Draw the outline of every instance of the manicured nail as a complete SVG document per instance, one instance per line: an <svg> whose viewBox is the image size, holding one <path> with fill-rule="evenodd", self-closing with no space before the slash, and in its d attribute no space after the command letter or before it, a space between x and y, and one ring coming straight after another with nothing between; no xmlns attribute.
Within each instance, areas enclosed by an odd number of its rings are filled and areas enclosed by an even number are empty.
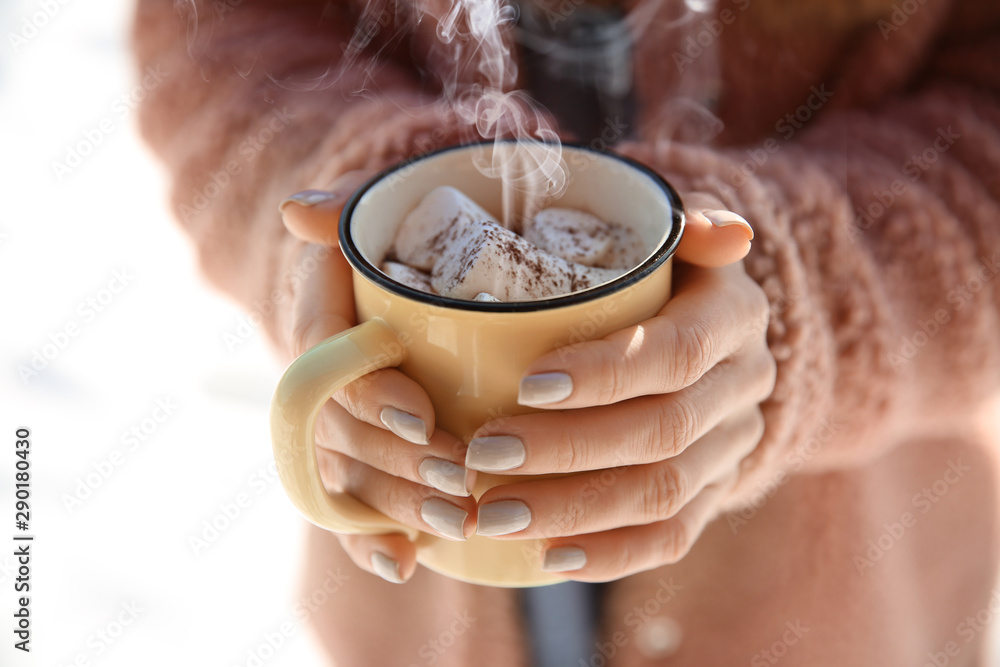
<svg viewBox="0 0 1000 667"><path fill-rule="evenodd" d="M510 470L518 467L524 463L526 456L525 448L521 440L513 436L488 436L472 439L467 450L465 464L467 468L485 472L498 472Z"/></svg>
<svg viewBox="0 0 1000 667"><path fill-rule="evenodd" d="M319 190L305 190L293 194L282 201L279 205L279 211L283 211L288 204L293 203L303 207L311 207L339 196L335 193Z"/></svg>
<svg viewBox="0 0 1000 667"><path fill-rule="evenodd" d="M529 508L522 502L514 500L506 500L486 504L479 507L477 525L477 534L485 536L499 536L521 531L531 523L531 514Z"/></svg>
<svg viewBox="0 0 1000 667"><path fill-rule="evenodd" d="M419 463L418 471L422 479L432 487L451 495L466 497L470 495L467 485L467 476L468 470L464 467L443 459L433 458L426 458Z"/></svg>
<svg viewBox="0 0 1000 667"><path fill-rule="evenodd" d="M379 552L373 552L371 558L371 565L376 574L388 582L400 584L405 583L399 572L399 563Z"/></svg>
<svg viewBox="0 0 1000 667"><path fill-rule="evenodd" d="M380 413L380 420L389 430L398 436L414 444L425 445L429 444L425 423L419 418L406 412L390 407L384 407Z"/></svg>
<svg viewBox="0 0 1000 667"><path fill-rule="evenodd" d="M586 563L586 554L582 549L575 547L556 547L550 549L545 552L541 569L546 572L563 572L577 570L583 567Z"/></svg>
<svg viewBox="0 0 1000 667"><path fill-rule="evenodd" d="M725 227L733 225L739 225L748 234L748 240L752 240L754 236L753 230L750 224L741 216L732 211L724 210L704 210L700 212L716 227Z"/></svg>
<svg viewBox="0 0 1000 667"><path fill-rule="evenodd" d="M522 405L531 406L543 405L564 400L570 396L573 390L572 378L567 374L554 372L526 376L520 382L518 397L518 403Z"/></svg>
<svg viewBox="0 0 1000 667"><path fill-rule="evenodd" d="M420 509L420 515L426 523L443 536L453 540L460 541L466 540L464 533L464 524L468 514L459 508L439 498L430 498L423 502Z"/></svg>

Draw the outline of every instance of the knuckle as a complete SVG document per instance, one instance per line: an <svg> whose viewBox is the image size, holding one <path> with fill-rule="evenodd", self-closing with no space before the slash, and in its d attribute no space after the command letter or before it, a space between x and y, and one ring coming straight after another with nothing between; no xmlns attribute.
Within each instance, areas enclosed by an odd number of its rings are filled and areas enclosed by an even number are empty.
<svg viewBox="0 0 1000 667"><path fill-rule="evenodd" d="M585 443L583 438L574 431L565 440L554 447L555 464L556 466L555 472L575 472L586 468L583 468L586 458L582 453Z"/></svg>
<svg viewBox="0 0 1000 667"><path fill-rule="evenodd" d="M667 378L672 388L678 389L692 385L703 375L710 366L714 355L715 342L712 334L700 320L689 326L676 330L674 349L667 353L666 360L671 363Z"/></svg>
<svg viewBox="0 0 1000 667"><path fill-rule="evenodd" d="M329 400L320 411L316 421L314 434L317 447L328 449L332 449L333 435L336 431L336 413L331 408L331 403Z"/></svg>
<svg viewBox="0 0 1000 667"><path fill-rule="evenodd" d="M631 541L626 541L621 549L617 551L610 568L621 576L630 575L644 570L648 568L648 556L642 548L638 545Z"/></svg>
<svg viewBox="0 0 1000 667"><path fill-rule="evenodd" d="M657 440L650 444L659 450L659 455L654 460L676 456L695 440L700 427L697 409L691 400L680 394L674 394L667 400L660 403L657 417L654 421Z"/></svg>
<svg viewBox="0 0 1000 667"><path fill-rule="evenodd" d="M673 413L669 404L672 399L656 400L649 410L649 415L644 428L631 448L634 452L634 461L639 464L652 463L676 455L679 451L672 435L673 431L672 425Z"/></svg>
<svg viewBox="0 0 1000 667"><path fill-rule="evenodd" d="M777 363L773 356L766 347L759 354L755 355L753 363L753 377L757 379L756 385L755 398L759 401L763 401L770 397L774 390L777 378Z"/></svg>
<svg viewBox="0 0 1000 667"><path fill-rule="evenodd" d="M395 477L421 479L416 472L417 464L412 458L401 453L397 447L385 446L384 442L379 441L382 433L376 433L375 441L360 443L367 453L368 465L379 471ZM374 452L373 456L370 452Z"/></svg>
<svg viewBox="0 0 1000 667"><path fill-rule="evenodd" d="M748 338L764 340L768 330L771 314L771 304L764 290L754 281L746 276L747 287L740 286L740 294L735 297L742 303L746 304L749 321L744 330Z"/></svg>
<svg viewBox="0 0 1000 667"><path fill-rule="evenodd" d="M770 313L770 302L764 290L758 283L748 276L744 276L747 284L747 288L743 290L742 298L749 304L755 316L765 320L769 319Z"/></svg>
<svg viewBox="0 0 1000 667"><path fill-rule="evenodd" d="M603 405L615 403L625 396L628 389L629 372L625 365L626 356L613 350L610 346L605 346L602 351L598 368L598 402Z"/></svg>
<svg viewBox="0 0 1000 667"><path fill-rule="evenodd" d="M326 490L335 493L349 491L349 481L352 477L350 470L352 459L338 452L320 449L316 451L317 464L321 480Z"/></svg>
<svg viewBox="0 0 1000 667"><path fill-rule="evenodd" d="M359 394L362 390L357 380L346 385L333 394L332 398L353 416L358 416L360 398Z"/></svg>
<svg viewBox="0 0 1000 667"><path fill-rule="evenodd" d="M682 521L673 520L667 523L665 527L663 538L660 543L660 559L662 563L675 563L681 560L690 550L692 542L688 526Z"/></svg>
<svg viewBox="0 0 1000 667"><path fill-rule="evenodd" d="M646 517L649 522L660 521L671 517L676 514L687 498L687 489L691 487L684 469L670 462L659 465L652 466L649 472L649 478L645 483L642 515Z"/></svg>
<svg viewBox="0 0 1000 667"><path fill-rule="evenodd" d="M751 412L749 425L751 430L753 442L758 444L763 437L765 431L766 423L764 415L759 406L755 406Z"/></svg>
<svg viewBox="0 0 1000 667"><path fill-rule="evenodd" d="M552 518L550 527L545 532L545 537L555 537L576 535L587 532L584 528L586 517L583 500L578 497L571 497Z"/></svg>
<svg viewBox="0 0 1000 667"><path fill-rule="evenodd" d="M765 373L765 399L771 396L776 386L777 376L777 361L771 353L769 349L766 349L764 355Z"/></svg>
<svg viewBox="0 0 1000 667"><path fill-rule="evenodd" d="M378 495L384 504L385 512L398 515L394 510L398 508L407 508L414 509L419 508L421 500L420 493L416 492L414 488L400 480L391 477L383 479L383 483L379 484L380 488ZM419 514L419 509L414 513Z"/></svg>
<svg viewBox="0 0 1000 667"><path fill-rule="evenodd" d="M378 424L378 416L375 412L372 396L384 378L384 371L379 370L366 374L341 388L333 394L333 399L355 418Z"/></svg>
<svg viewBox="0 0 1000 667"><path fill-rule="evenodd" d="M634 452L634 461L639 464L655 462L676 454L677 452L672 441L669 437L670 430L667 425L670 419L669 411L661 400L650 410L649 418L646 423L646 428L641 430L639 435L631 448Z"/></svg>

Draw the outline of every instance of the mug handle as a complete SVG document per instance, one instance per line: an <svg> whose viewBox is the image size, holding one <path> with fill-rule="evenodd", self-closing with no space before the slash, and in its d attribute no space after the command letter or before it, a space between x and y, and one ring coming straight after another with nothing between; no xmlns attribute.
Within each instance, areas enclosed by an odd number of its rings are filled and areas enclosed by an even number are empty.
<svg viewBox="0 0 1000 667"><path fill-rule="evenodd" d="M315 427L318 414L329 398L342 387L372 371L397 365L405 359L406 352L395 331L381 319L375 318L327 339L308 350L291 363L277 385L271 402L270 423L273 448L277 470L286 494L304 517L317 526L337 533L360 534L404 533L412 542L420 532L391 519L346 493L328 493L322 484L315 453Z"/></svg>

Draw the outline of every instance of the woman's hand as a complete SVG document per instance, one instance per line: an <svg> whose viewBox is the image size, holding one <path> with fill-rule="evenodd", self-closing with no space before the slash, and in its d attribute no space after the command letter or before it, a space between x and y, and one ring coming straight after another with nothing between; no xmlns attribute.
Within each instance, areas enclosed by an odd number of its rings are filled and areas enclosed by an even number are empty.
<svg viewBox="0 0 1000 667"><path fill-rule="evenodd" d="M317 456L324 485L330 491L345 491L401 523L457 540L475 531L496 537L552 537L545 564L552 570L587 563L567 576L584 580L614 579L680 557L714 513L720 489L760 438L762 422L757 406L773 386L773 364L764 342L768 307L762 293L737 265L713 269L677 265L675 295L657 318L596 341L557 351L537 361L522 384L522 399L543 408L576 409L510 418L485 425L476 436L502 436L493 440L475 440L468 457L464 443L434 428L434 413L424 390L393 368L369 374L336 394L317 422ZM302 252L322 260L295 293L293 336L295 356L355 323L350 268L335 246L337 218L346 200L367 175L349 174L325 191L298 192L281 206L286 228L307 243ZM713 267L741 258L748 248L749 226L721 213L719 201L695 195L678 258ZM415 569L415 547L402 535L338 535L344 548L358 566L391 581L406 581ZM471 466L501 474L591 471L570 478L513 484L488 491L477 504L467 495L476 474ZM568 396L542 405L536 399L559 388ZM499 458L515 465L501 472L495 463ZM587 511L597 498L601 512Z"/></svg>
<svg viewBox="0 0 1000 667"><path fill-rule="evenodd" d="M475 502L469 495L477 473L463 468L465 445L454 436L437 429L429 397L419 385L395 369L384 369L365 376L336 393L319 415L316 430L316 454L323 482L328 491L349 493L380 512L404 524L451 539L464 539L474 530ZM337 226L341 209L355 189L365 180L366 174L354 173L343 176L326 191L306 191L292 196L280 205L286 228L304 242L298 261L306 277L296 284L292 298L291 353L296 357L325 339L355 325L351 269L337 246ZM416 568L415 547L403 534L382 535L338 535L341 545L359 567L399 584L410 577Z"/></svg>
<svg viewBox="0 0 1000 667"><path fill-rule="evenodd" d="M776 365L764 341L769 311L765 294L738 263L716 268L676 264L674 296L655 318L603 338L556 350L535 361L521 381L519 401L548 411L506 418L484 425L469 445L465 467L498 474L577 473L564 478L522 482L491 488L479 500L478 533L503 539L548 538L543 568L582 581L607 581L680 560L717 511L738 476L741 461L756 448L764 429L759 404L772 393ZM712 208L704 214L689 212L688 241L680 256L689 261L719 266L746 253L751 232L739 218Z"/></svg>

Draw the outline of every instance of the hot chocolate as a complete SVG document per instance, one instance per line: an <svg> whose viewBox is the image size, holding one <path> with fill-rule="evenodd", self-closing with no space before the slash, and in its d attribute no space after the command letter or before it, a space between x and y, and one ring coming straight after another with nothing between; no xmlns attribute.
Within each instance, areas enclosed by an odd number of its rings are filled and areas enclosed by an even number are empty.
<svg viewBox="0 0 1000 667"><path fill-rule="evenodd" d="M433 190L408 214L399 227L393 247L381 268L390 278L415 289L454 298L484 301L526 301L563 295L591 288L619 277L641 262L649 252L635 232L618 224L601 220L583 211L554 207L543 209L523 223L523 233L519 235L505 228L491 215L459 191L450 187L440 187Z"/></svg>

